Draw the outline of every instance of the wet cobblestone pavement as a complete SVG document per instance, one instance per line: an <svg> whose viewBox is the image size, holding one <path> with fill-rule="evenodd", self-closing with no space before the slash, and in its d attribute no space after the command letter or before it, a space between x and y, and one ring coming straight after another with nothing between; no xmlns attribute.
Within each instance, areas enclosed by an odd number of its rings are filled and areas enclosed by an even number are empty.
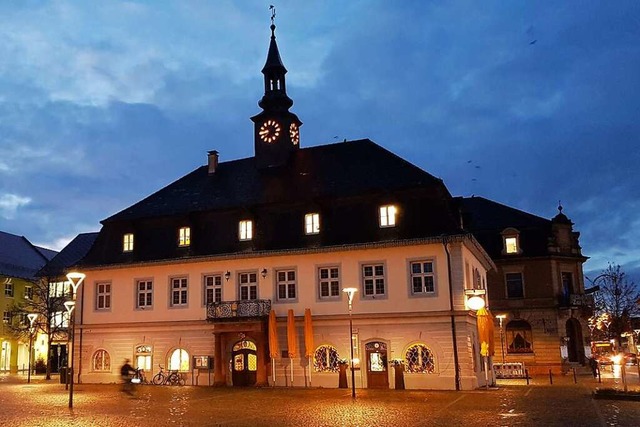
<svg viewBox="0 0 640 427"><path fill-rule="evenodd" d="M577 385L567 378L556 379L553 385L535 379L529 387L522 380L502 381L497 388L460 392L373 390L357 390L357 400L352 401L349 389L321 389L251 388L243 389L196 387L138 386L134 397L121 393L118 385L95 385L79 384L74 387L74 408L68 409L68 391L55 379L48 382L37 378L28 385L23 377L0 376L0 403L3 425L10 426L285 426L396 426L407 425L430 426L640 426L640 401L593 400L590 393L599 384L593 379L581 379Z"/></svg>

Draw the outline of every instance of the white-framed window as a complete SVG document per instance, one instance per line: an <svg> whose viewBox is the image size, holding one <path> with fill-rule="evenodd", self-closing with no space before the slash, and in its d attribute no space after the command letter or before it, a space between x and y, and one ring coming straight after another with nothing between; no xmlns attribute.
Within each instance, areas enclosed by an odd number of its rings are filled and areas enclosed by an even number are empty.
<svg viewBox="0 0 640 427"><path fill-rule="evenodd" d="M96 310L109 310L111 307L111 283L107 282L100 283L96 283Z"/></svg>
<svg viewBox="0 0 640 427"><path fill-rule="evenodd" d="M339 368L340 358L338 352L336 348L330 345L321 345L315 350L314 355L313 364L315 372L338 372Z"/></svg>
<svg viewBox="0 0 640 427"><path fill-rule="evenodd" d="M3 322L6 323L11 323L11 312L9 311L4 311L3 314Z"/></svg>
<svg viewBox="0 0 640 427"><path fill-rule="evenodd" d="M101 371L103 372L111 370L111 365L110 356L108 352L104 349L100 349L93 353L92 362L92 371Z"/></svg>
<svg viewBox="0 0 640 427"><path fill-rule="evenodd" d="M414 261L410 262L411 290L411 295L425 295L434 294L436 290L435 285L435 279L434 264L433 260L422 260L418 261Z"/></svg>
<svg viewBox="0 0 640 427"><path fill-rule="evenodd" d="M254 300L258 298L258 291L257 272L244 272L238 274L239 298L241 300Z"/></svg>
<svg viewBox="0 0 640 427"><path fill-rule="evenodd" d="M522 253L520 246L519 237L520 232L514 228L511 227L504 229L501 233L503 240L503 247L502 254L513 255Z"/></svg>
<svg viewBox="0 0 640 427"><path fill-rule="evenodd" d="M180 227L178 233L178 246L181 247L186 247L190 245L190 239L191 235L190 231L190 227Z"/></svg>
<svg viewBox="0 0 640 427"><path fill-rule="evenodd" d="M383 205L385 206L380 206L379 211L379 223L380 227L393 227L396 225L396 221L397 209L395 205Z"/></svg>
<svg viewBox="0 0 640 427"><path fill-rule="evenodd" d="M152 368L152 346L144 344L143 345L139 345L135 347L135 368L142 369L150 372Z"/></svg>
<svg viewBox="0 0 640 427"><path fill-rule="evenodd" d="M222 301L222 274L212 274L210 275L204 275L203 278L204 296L204 300L205 304L209 304Z"/></svg>
<svg viewBox="0 0 640 427"><path fill-rule="evenodd" d="M288 301L297 299L296 282L296 271L291 269L287 270L276 270L276 277L277 299L280 301Z"/></svg>
<svg viewBox="0 0 640 427"><path fill-rule="evenodd" d="M506 272L505 275L507 298L524 298L524 287L523 276L521 272Z"/></svg>
<svg viewBox="0 0 640 427"><path fill-rule="evenodd" d="M340 270L338 266L324 266L322 267L318 267L318 281L319 295L320 299L339 299L341 294L340 277Z"/></svg>
<svg viewBox="0 0 640 427"><path fill-rule="evenodd" d="M404 356L405 372L430 374L435 372L435 360L432 352L425 344L414 344L407 349Z"/></svg>
<svg viewBox="0 0 640 427"><path fill-rule="evenodd" d="M132 233L125 233L123 237L123 252L129 252L133 251L134 245L134 234Z"/></svg>
<svg viewBox="0 0 640 427"><path fill-rule="evenodd" d="M178 277L174 278L171 278L171 297L170 304L172 307L181 306L186 306L188 301L188 279L185 277Z"/></svg>
<svg viewBox="0 0 640 427"><path fill-rule="evenodd" d="M28 300L33 300L33 287L31 286L25 286L24 291L24 298Z"/></svg>
<svg viewBox="0 0 640 427"><path fill-rule="evenodd" d="M71 291L71 285L69 281L63 282L49 282L49 297L62 297L70 295Z"/></svg>
<svg viewBox="0 0 640 427"><path fill-rule="evenodd" d="M189 353L183 349L179 348L174 350L169 357L168 370L176 370L182 372L188 372L190 368L189 359Z"/></svg>
<svg viewBox="0 0 640 427"><path fill-rule="evenodd" d="M139 280L136 282L137 296L137 308L143 309L152 307L153 303L153 281L149 279Z"/></svg>
<svg viewBox="0 0 640 427"><path fill-rule="evenodd" d="M241 220L239 223L239 240L241 241L245 241L252 240L253 236L253 221L251 220Z"/></svg>
<svg viewBox="0 0 640 427"><path fill-rule="evenodd" d="M14 287L12 282L11 279L6 279L4 285L4 294L6 297L10 297L13 298L14 294Z"/></svg>
<svg viewBox="0 0 640 427"><path fill-rule="evenodd" d="M55 328L68 328L69 326L70 314L66 311L59 311L61 312L57 312L53 313L52 320L52 326Z"/></svg>
<svg viewBox="0 0 640 427"><path fill-rule="evenodd" d="M385 271L384 264L380 263L374 264L366 264L362 265L362 283L363 293L365 297L373 297L386 295L385 276Z"/></svg>
<svg viewBox="0 0 640 427"><path fill-rule="evenodd" d="M320 231L320 224L319 213L309 213L305 215L305 232L307 235L314 234L318 234Z"/></svg>

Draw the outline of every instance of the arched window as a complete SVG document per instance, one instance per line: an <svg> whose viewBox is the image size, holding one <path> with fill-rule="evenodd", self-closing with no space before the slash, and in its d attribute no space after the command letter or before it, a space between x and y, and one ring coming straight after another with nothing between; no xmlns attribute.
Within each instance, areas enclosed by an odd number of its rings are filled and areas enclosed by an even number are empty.
<svg viewBox="0 0 640 427"><path fill-rule="evenodd" d="M533 353L532 344L532 336L530 324L524 320L512 320L506 326L506 331L507 353Z"/></svg>
<svg viewBox="0 0 640 427"><path fill-rule="evenodd" d="M339 369L339 355L335 347L328 345L322 345L317 348L314 354L314 372L337 372Z"/></svg>
<svg viewBox="0 0 640 427"><path fill-rule="evenodd" d="M152 365L152 347L149 345L140 345L135 347L135 368L139 368L147 371L151 371Z"/></svg>
<svg viewBox="0 0 640 427"><path fill-rule="evenodd" d="M423 344L415 344L408 348L405 353L405 363L407 372L416 373L435 373L435 362L433 354L430 349Z"/></svg>
<svg viewBox="0 0 640 427"><path fill-rule="evenodd" d="M111 371L110 357L109 353L105 349L101 349L96 351L93 355L92 360L92 367L93 371Z"/></svg>
<svg viewBox="0 0 640 427"><path fill-rule="evenodd" d="M187 351L183 349L175 349L171 354L169 359L168 368L170 370L177 370L183 372L189 371L189 355Z"/></svg>

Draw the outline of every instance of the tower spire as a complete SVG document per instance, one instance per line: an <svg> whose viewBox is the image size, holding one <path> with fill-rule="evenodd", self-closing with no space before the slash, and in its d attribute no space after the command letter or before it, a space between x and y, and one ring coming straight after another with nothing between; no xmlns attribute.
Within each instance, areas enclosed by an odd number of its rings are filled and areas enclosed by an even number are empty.
<svg viewBox="0 0 640 427"><path fill-rule="evenodd" d="M286 84L285 75L287 71L282 62L276 41L275 32L276 27L275 24L275 8L272 4L269 9L271 10L271 26L270 24L271 34L270 43L266 61L262 71L264 78L265 91L263 96L258 105L265 110L280 111L286 111L293 105L293 101L286 95Z"/></svg>

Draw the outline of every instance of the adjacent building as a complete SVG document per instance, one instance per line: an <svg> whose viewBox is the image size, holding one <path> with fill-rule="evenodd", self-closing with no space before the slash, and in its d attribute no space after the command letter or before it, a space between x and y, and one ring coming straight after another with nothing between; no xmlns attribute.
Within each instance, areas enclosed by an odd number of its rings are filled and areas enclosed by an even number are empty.
<svg viewBox="0 0 640 427"><path fill-rule="evenodd" d="M285 68L279 55L274 24L264 69L264 94L259 103L262 111L254 117L254 157L224 162L217 151L209 151L206 164L128 208L102 221L102 227L90 250L79 266L86 275L76 313L76 356L83 382L115 382L123 359L131 359L151 375L162 369L179 370L190 384L307 386L342 387L341 373L354 352L356 387L394 388L396 375L402 375L406 388L473 389L493 380L481 362L475 313L467 307L466 290L486 291L487 272L496 266L475 236L462 227L457 203L442 181L371 141L357 140L302 149L301 120L289 110L293 104L286 91ZM345 288L357 288L351 311L352 332Z"/></svg>
<svg viewBox="0 0 640 427"><path fill-rule="evenodd" d="M555 373L566 372L572 364L584 364L586 356L590 355L590 338L588 320L592 314L593 300L592 295L585 295L582 265L588 258L582 255L578 233L573 230L573 224L559 206L557 215L550 220L521 211L481 197L458 198L464 228L471 231L489 254L497 267L487 274L490 307L494 315L502 317L501 323L496 328L496 344L496 362L522 362L531 374L545 374L550 370Z"/></svg>

